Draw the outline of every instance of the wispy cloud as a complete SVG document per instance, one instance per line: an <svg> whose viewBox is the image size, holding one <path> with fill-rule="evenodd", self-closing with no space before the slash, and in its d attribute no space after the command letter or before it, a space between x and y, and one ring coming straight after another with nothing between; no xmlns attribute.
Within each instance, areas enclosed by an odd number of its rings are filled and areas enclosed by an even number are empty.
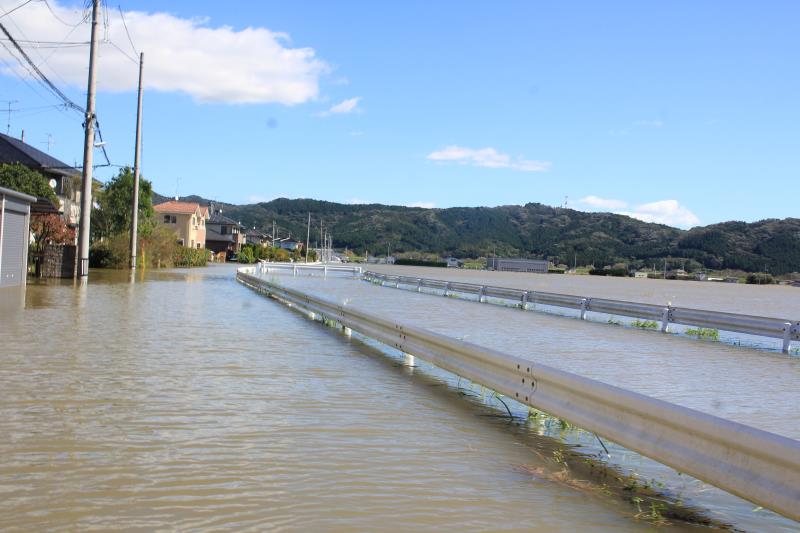
<svg viewBox="0 0 800 533"><path fill-rule="evenodd" d="M318 116L325 117L334 114L347 114L356 112L360 112L363 110L358 106L362 98L361 96L344 100L332 106L326 111L318 113Z"/></svg>
<svg viewBox="0 0 800 533"><path fill-rule="evenodd" d="M370 204L374 203L374 202L362 199L357 197L354 197L347 200L346 201L347 204L356 205Z"/></svg>
<svg viewBox="0 0 800 533"><path fill-rule="evenodd" d="M130 10L123 15L133 41L140 50L146 51L145 89L166 92L182 92L199 101L242 104L251 103L276 103L292 105L315 100L319 92L319 78L330 70L327 64L317 58L315 50L306 47L298 48L291 47L288 36L262 27L250 27L237 31L228 26L212 26L207 18L182 18L162 12L150 13ZM100 47L97 81L98 90L115 92L135 90L137 82L137 69L132 63L133 52L130 48L122 19L117 10L108 9L103 42ZM86 88L86 49L82 47L64 47L54 54L33 50L29 52L45 74L75 87ZM64 26L50 12L45 2L32 2L12 15L18 34L34 41L47 41L64 33ZM49 4L61 20L79 22L82 12L74 1L67 4L62 0L49 0ZM89 24L79 24L69 38L74 41L89 41ZM8 64L18 64L3 48L0 55ZM20 65L13 69L23 76L29 75ZM120 49L112 47L111 42L119 44Z"/></svg>
<svg viewBox="0 0 800 533"><path fill-rule="evenodd" d="M455 145L450 145L441 150L433 152L427 155L427 159L442 163L452 163L489 168L504 168L527 172L543 172L549 170L552 166L550 162L524 159L521 155L513 159L510 155L502 153L491 147L476 149L468 148Z"/></svg>
<svg viewBox="0 0 800 533"><path fill-rule="evenodd" d="M628 206L627 202L621 200L601 198L593 195L590 195L578 200L579 204L587 206L591 208L609 210L622 209Z"/></svg>
<svg viewBox="0 0 800 533"><path fill-rule="evenodd" d="M418 208L431 209L435 208L435 203L433 202L429 202L422 201L418 202L414 202L406 205L408 206L406 207L413 207Z"/></svg>
<svg viewBox="0 0 800 533"><path fill-rule="evenodd" d="M359 137L364 135L365 133L362 131L352 131L348 133L352 137Z"/></svg>

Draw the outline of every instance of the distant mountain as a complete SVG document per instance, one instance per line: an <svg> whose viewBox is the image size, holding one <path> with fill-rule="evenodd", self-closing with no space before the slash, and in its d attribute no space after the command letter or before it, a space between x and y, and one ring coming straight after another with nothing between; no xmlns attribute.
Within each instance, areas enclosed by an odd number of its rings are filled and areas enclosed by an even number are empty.
<svg viewBox="0 0 800 533"><path fill-rule="evenodd" d="M459 257L504 256L546 257L561 263L602 266L622 262L641 266L662 265L665 258L673 258L672 264L717 269L727 268L783 274L800 271L800 218L770 219L753 223L729 222L685 230L641 221L623 215L580 211L530 203L518 206L430 209L374 204L353 205L314 200L281 198L268 202L245 205L217 204L226 215L249 227L256 227L270 234L274 220L281 236L290 235L305 240L308 212L312 214L311 243L318 241L320 220L332 235L335 248L348 248L362 254L367 250L375 254L385 253L388 244L393 252L428 252ZM210 204L209 200L194 195L180 200ZM154 204L170 199L154 194Z"/></svg>

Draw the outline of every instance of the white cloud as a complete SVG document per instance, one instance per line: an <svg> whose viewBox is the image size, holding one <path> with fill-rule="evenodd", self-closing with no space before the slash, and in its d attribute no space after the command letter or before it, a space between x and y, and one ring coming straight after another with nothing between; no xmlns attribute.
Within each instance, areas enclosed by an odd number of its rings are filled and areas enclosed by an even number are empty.
<svg viewBox="0 0 800 533"><path fill-rule="evenodd" d="M509 155L501 153L491 147L476 149L467 148L454 145L450 145L441 150L430 153L426 159L444 163L450 162L459 164L490 168L505 168L528 172L542 172L550 169L551 163L542 161L528 160L521 157L513 158Z"/></svg>
<svg viewBox="0 0 800 533"><path fill-rule="evenodd" d="M663 200L635 206L634 210L629 212L622 211L618 213L647 222L652 222L685 228L689 228L698 225L700 219L685 206L681 206L677 200Z"/></svg>
<svg viewBox="0 0 800 533"><path fill-rule="evenodd" d="M407 203L407 207L414 207L418 208L431 209L435 208L435 203L433 202L426 202L422 201L420 202L416 202L408 204Z"/></svg>
<svg viewBox="0 0 800 533"><path fill-rule="evenodd" d="M319 91L319 77L330 70L327 64L317 58L313 48L291 48L287 35L259 27L249 27L237 31L228 26L210 27L208 19L196 18L187 19L165 13L125 12L125 20L135 45L145 53L144 89L168 92L184 92L199 101L230 103L276 103L291 105L317 99ZM109 8L107 30L101 23L97 81L98 89L106 91L127 91L136 89L138 71L136 65L112 44L133 55L119 12ZM62 39L71 30L53 16L44 2L32 2L7 17L11 33L21 39L52 41ZM51 50L28 50L32 58L48 76L78 88L85 88L88 57L87 46L61 48L50 55ZM60 19L77 22L81 18L83 10L62 5L56 0L50 0L50 4ZM69 35L69 41L89 41L90 24L82 24ZM0 56L23 75L28 75L5 50L0 49ZM0 0L0 9L4 12L18 4L17 0Z"/></svg>
<svg viewBox="0 0 800 533"><path fill-rule="evenodd" d="M362 131L352 131L348 134L352 137L359 137L364 135L364 132Z"/></svg>
<svg viewBox="0 0 800 533"><path fill-rule="evenodd" d="M579 203L588 206L592 208L603 209L611 211L612 210L625 208L628 206L627 202L620 200L602 198L592 195L590 195L578 200Z"/></svg>
<svg viewBox="0 0 800 533"><path fill-rule="evenodd" d="M373 202L356 197L355 197L348 199L346 202L347 204L356 205L372 204Z"/></svg>
<svg viewBox="0 0 800 533"><path fill-rule="evenodd" d="M345 100L334 105L329 109L318 114L318 116L324 117L333 114L347 114L355 112L362 112L361 108L357 107L362 97L356 97Z"/></svg>

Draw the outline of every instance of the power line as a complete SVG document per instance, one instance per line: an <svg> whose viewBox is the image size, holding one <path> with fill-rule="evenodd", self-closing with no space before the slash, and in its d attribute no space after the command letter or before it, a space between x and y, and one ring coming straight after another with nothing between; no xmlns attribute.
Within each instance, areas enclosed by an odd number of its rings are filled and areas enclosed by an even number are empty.
<svg viewBox="0 0 800 533"><path fill-rule="evenodd" d="M26 0L26 1L19 5L0 15L0 19L10 14L33 1L35 0Z"/></svg>
<svg viewBox="0 0 800 533"><path fill-rule="evenodd" d="M43 0L48 9L55 19L61 23L66 26L72 27L76 27L84 23L88 20L88 11L83 14L80 21L76 24L72 24L63 20L56 12L50 4L48 0Z"/></svg>
<svg viewBox="0 0 800 533"><path fill-rule="evenodd" d="M135 46L133 42L126 23L123 11L122 12L121 6L118 5L118 8L123 25L127 36L135 55L138 57L139 53Z"/></svg>
<svg viewBox="0 0 800 533"><path fill-rule="evenodd" d="M56 86L49 80L11 35L3 24L0 22L0 29L4 33L27 63L31 66L38 76L39 80L69 107L85 115L85 109L77 104L68 97Z"/></svg>

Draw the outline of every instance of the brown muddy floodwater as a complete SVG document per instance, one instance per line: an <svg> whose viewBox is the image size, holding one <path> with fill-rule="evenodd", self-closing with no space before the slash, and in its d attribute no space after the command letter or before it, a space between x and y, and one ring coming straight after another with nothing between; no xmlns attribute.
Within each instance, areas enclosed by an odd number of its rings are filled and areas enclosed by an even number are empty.
<svg viewBox="0 0 800 533"><path fill-rule="evenodd" d="M551 426L549 421L517 415L510 421L495 401L424 365L413 366L357 337L350 339L236 283L232 266L140 273L132 283L125 272L92 272L88 287L65 284L29 285L23 299L17 292L0 293L0 529L11 531L159 530L348 531L452 530L459 531L607 531L698 530L706 527L681 518L751 530L791 531L798 525L745 505L686 494L698 513L675 513L646 499L635 501L617 489L615 469L594 476L592 440ZM352 288L354 295L404 294L350 280L315 286L335 298ZM752 352L762 365L783 364L785 373L798 371L791 359ZM673 498L668 478L662 499ZM766 426L792 424L783 413L779 421ZM797 405L797 381L788 401ZM483 310L476 319L488 320Z"/></svg>

